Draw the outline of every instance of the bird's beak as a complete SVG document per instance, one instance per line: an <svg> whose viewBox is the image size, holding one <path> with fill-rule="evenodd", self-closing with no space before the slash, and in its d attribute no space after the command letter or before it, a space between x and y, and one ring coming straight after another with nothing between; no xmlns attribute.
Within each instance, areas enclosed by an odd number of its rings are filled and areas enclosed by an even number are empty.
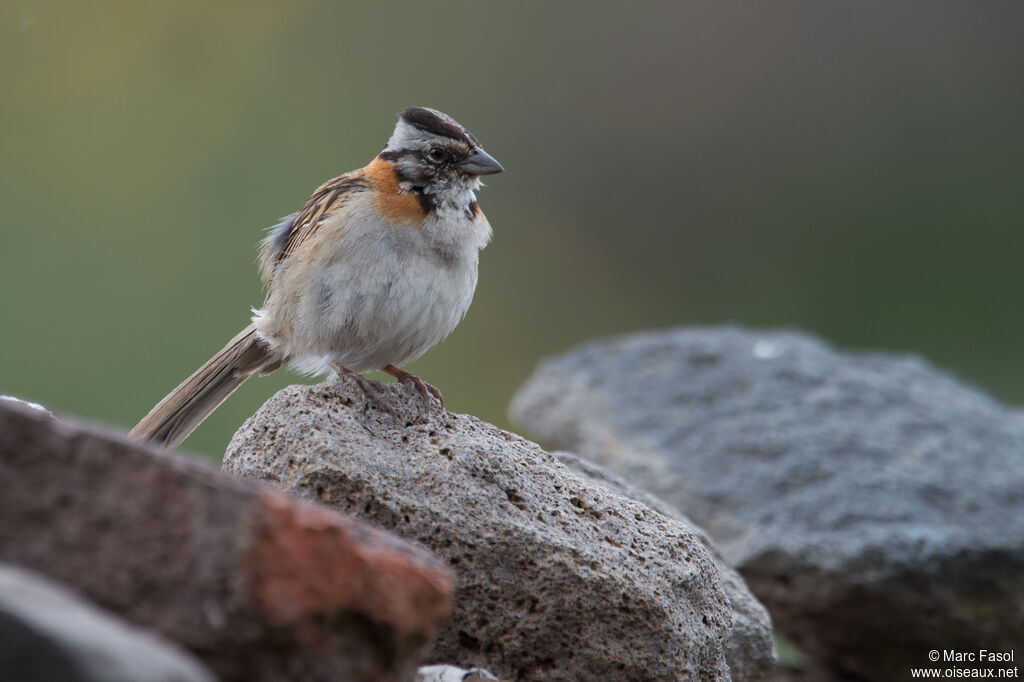
<svg viewBox="0 0 1024 682"><path fill-rule="evenodd" d="M470 156L456 165L465 173L478 176L499 173L505 171L500 163L481 148L476 146Z"/></svg>

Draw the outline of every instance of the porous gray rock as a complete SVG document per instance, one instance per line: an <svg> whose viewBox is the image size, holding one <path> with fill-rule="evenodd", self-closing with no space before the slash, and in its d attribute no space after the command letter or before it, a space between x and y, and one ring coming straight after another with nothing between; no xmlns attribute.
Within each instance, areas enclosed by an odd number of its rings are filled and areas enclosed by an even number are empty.
<svg viewBox="0 0 1024 682"><path fill-rule="evenodd" d="M455 567L458 577L452 622L440 634L429 660L487 668L501 677L526 682L537 680L702 680L729 680L722 642L731 627L731 610L716 568L698 534L686 523L665 518L649 508L578 477L535 444L469 416L450 413L422 415L420 397L393 383L382 392L400 419L364 403L365 397L340 382L307 387L292 386L276 394L234 436L223 463L226 471L263 480L353 514L431 547Z"/></svg>
<svg viewBox="0 0 1024 682"><path fill-rule="evenodd" d="M86 601L66 587L35 573L7 564L0 564L0 680L32 682L214 682L215 677L190 654L172 643L134 626Z"/></svg>
<svg viewBox="0 0 1024 682"><path fill-rule="evenodd" d="M660 331L591 343L543 363L513 401L512 417L545 443L592 458L674 505L708 531L769 610L778 628L838 674L879 681L906 676L908 667L927 665L925 656L930 649L1008 649L1024 640L1024 412L1010 409L915 358L878 353L839 353L814 338L795 332L708 328Z"/></svg>
<svg viewBox="0 0 1024 682"><path fill-rule="evenodd" d="M633 485L595 464L567 451L555 451L551 453L571 471L622 496L638 501L667 517L688 523L697 532L716 565L721 576L723 587L731 603L733 612L733 625L724 643L726 658L734 682L753 682L761 679L772 669L776 659L771 619L766 609L753 595L738 572L730 566L708 535L673 507L655 496Z"/></svg>

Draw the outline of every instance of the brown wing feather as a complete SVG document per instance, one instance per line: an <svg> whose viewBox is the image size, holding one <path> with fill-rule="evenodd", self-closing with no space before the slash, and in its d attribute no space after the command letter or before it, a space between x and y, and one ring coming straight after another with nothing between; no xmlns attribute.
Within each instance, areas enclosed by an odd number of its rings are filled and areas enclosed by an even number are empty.
<svg viewBox="0 0 1024 682"><path fill-rule="evenodd" d="M299 245L313 234L326 216L341 205L355 191L366 189L369 185L364 171L360 169L329 180L320 186L305 203L293 222L283 247L278 250L265 243L260 260L268 288L273 274L279 264L297 249Z"/></svg>

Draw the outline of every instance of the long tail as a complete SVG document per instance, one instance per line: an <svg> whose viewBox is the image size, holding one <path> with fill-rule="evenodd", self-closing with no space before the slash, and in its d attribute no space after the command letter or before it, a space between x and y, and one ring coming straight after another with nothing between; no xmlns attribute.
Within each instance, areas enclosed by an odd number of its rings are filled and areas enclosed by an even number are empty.
<svg viewBox="0 0 1024 682"><path fill-rule="evenodd" d="M211 413L247 379L258 371L269 372L281 365L281 360L257 334L254 325L249 325L238 334L220 351L163 399L130 432L132 436L165 444L174 447L182 441Z"/></svg>

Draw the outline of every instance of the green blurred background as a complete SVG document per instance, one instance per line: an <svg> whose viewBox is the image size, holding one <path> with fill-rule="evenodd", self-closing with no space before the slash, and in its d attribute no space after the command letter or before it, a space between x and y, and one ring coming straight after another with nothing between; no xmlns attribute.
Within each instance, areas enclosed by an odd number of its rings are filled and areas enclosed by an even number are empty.
<svg viewBox="0 0 1024 682"><path fill-rule="evenodd" d="M542 357L598 335L669 325L731 322L801 327L846 347L891 349L922 354L1012 403L1024 400L1024 266L1024 6L1020 3L598 3L594 2L222 3L0 1L0 321L0 389L91 420L129 426L247 322L249 308L262 302L254 259L263 228L298 208L320 181L365 164L383 147L399 109L411 104L439 107L467 125L507 168L479 196L496 234L483 257L477 298L462 326L411 368L444 391L449 406L504 425L508 398ZM245 384L183 447L217 459L235 429L273 392L298 377L283 372Z"/></svg>

